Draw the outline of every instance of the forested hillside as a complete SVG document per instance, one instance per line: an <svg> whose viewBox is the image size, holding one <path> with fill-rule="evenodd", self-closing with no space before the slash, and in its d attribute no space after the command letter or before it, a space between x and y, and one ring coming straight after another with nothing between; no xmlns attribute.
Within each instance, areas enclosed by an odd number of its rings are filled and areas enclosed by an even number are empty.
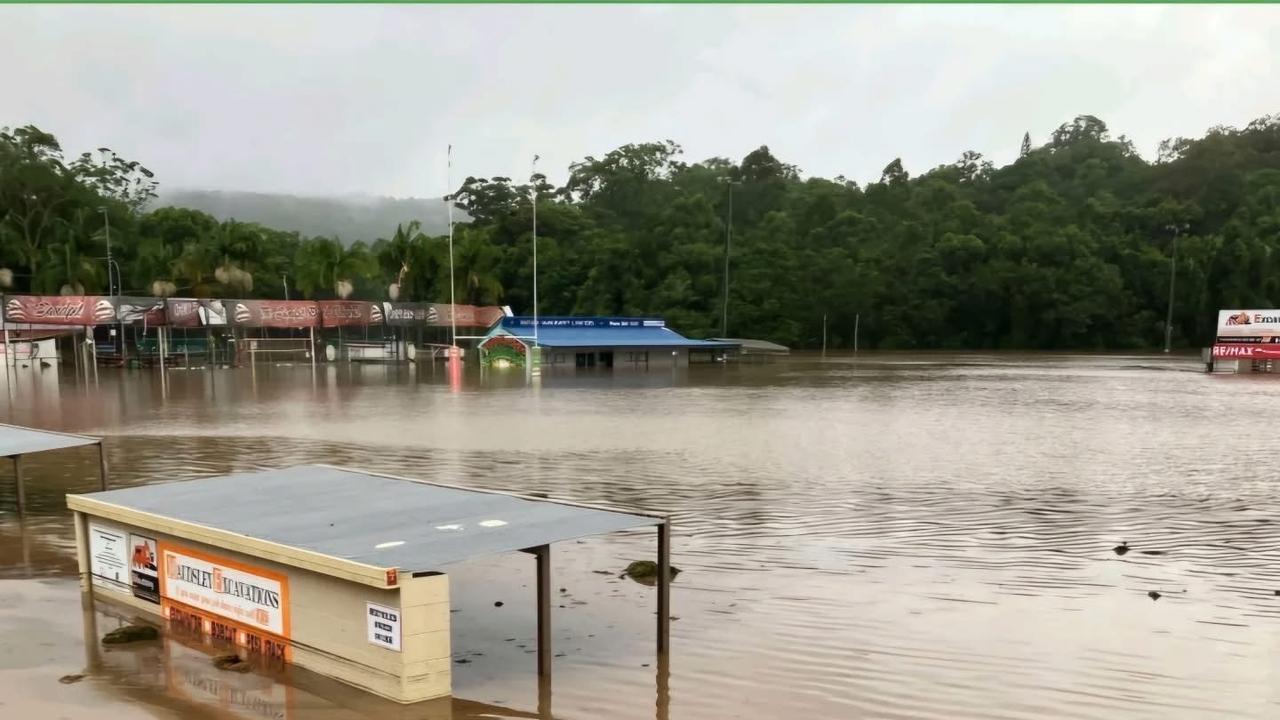
<svg viewBox="0 0 1280 720"><path fill-rule="evenodd" d="M1280 115L1260 119L1241 129L1216 127L1199 139L1171 139L1149 161L1092 115L1063 124L1038 146L1027 135L1017 161L997 169L975 152L914 176L895 159L865 188L843 178L809 178L762 146L737 161L719 158L690 163L672 141L634 144L573 164L563 188L536 179L467 178L454 197L470 219L455 228L457 301L484 304L500 302L526 312L531 305L531 192L536 181L541 313L659 315L690 336L720 335L726 224L732 191L732 245L728 335L764 338L799 347L816 345L825 313L832 347L850 346L857 314L862 347L1085 349L1151 348L1161 345L1176 235L1175 345L1201 344L1210 338L1219 307L1276 307L1280 294ZM448 268L445 237L411 224L386 228L382 240L347 244L330 232L308 236L175 207L147 211L157 184L145 167L104 150L67 159L54 137L29 126L0 133L0 264L11 271L11 291L107 293L104 217L108 217L124 293L282 297L286 277L292 296L332 297L341 280L351 282L356 297L448 301Z"/></svg>

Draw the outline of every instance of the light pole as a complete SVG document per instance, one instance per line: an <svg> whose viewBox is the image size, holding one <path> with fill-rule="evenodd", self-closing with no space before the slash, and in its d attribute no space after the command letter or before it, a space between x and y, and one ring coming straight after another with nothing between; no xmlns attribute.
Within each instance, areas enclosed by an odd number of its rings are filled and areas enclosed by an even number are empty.
<svg viewBox="0 0 1280 720"><path fill-rule="evenodd" d="M730 258L732 231L733 205L733 185L741 185L741 181L735 181L728 177L721 177L717 179L728 187L728 199L724 261L723 295L722 312L722 337L728 338L727 324L728 320Z"/></svg>
<svg viewBox="0 0 1280 720"><path fill-rule="evenodd" d="M97 210L102 215L104 222L104 230L106 245L106 258L108 274L109 295L115 296L115 287L112 274L112 267L113 263L112 256L109 223L109 218L107 208L100 206Z"/></svg>
<svg viewBox="0 0 1280 720"><path fill-rule="evenodd" d="M535 154L531 166L531 190L532 228L532 250L533 298L534 348L538 347L539 326L538 319L538 294L537 247L537 180L536 166L539 156ZM539 356L535 361L541 361Z"/></svg>
<svg viewBox="0 0 1280 720"><path fill-rule="evenodd" d="M1177 242L1180 231L1187 229L1187 225L1171 224L1166 228L1172 230L1173 234L1169 293L1165 331L1164 353L1171 353L1171 338L1173 323L1173 309L1175 293L1176 276Z"/></svg>
<svg viewBox="0 0 1280 720"><path fill-rule="evenodd" d="M284 298L287 302L289 299L289 291L287 281L287 273L282 273L282 280L284 291Z"/></svg>

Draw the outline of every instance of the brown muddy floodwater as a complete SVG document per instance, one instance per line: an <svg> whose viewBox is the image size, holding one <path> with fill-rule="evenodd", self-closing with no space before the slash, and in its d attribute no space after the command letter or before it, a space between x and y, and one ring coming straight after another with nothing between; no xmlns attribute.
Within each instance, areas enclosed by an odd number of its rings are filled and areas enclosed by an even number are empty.
<svg viewBox="0 0 1280 720"><path fill-rule="evenodd" d="M170 371L165 388L157 371L102 371L96 386L53 370L25 369L0 397L4 422L106 435L114 484L166 482L248 469L320 461L457 483L638 507L674 515L674 616L669 678L659 672L653 656L653 590L606 573L653 553L652 531L555 545L553 585L567 590L553 611L557 657L549 697L535 682L532 562L507 556L454 568L454 671L455 701L438 717L675 718L1272 718L1280 716L1280 444L1272 434L1280 383L1272 377L1206 376L1193 358L1110 356L871 355L860 358L797 358L773 365L696 367L686 373L553 375L532 386L519 374L470 374L456 393L439 373L380 367L281 367L248 370ZM99 652L96 637L119 621L104 610L82 614L76 585L73 535L63 495L95 484L96 452L85 448L27 458L29 518L17 521L7 467L0 490L0 718L360 718L386 715L334 682L302 673L237 675L213 670L198 643L176 637L133 650ZM1134 549L1122 558L1111 551L1122 540Z"/></svg>

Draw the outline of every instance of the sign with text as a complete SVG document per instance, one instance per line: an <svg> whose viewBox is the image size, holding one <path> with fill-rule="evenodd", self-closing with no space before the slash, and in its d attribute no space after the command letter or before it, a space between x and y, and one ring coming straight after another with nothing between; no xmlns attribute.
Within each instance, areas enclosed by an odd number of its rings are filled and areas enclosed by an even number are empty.
<svg viewBox="0 0 1280 720"><path fill-rule="evenodd" d="M180 299L170 298L165 301L165 313L168 326L182 328L199 327L202 323L200 315L201 301L197 299Z"/></svg>
<svg viewBox="0 0 1280 720"><path fill-rule="evenodd" d="M1280 359L1280 344L1253 344L1232 343L1228 344L1221 344L1213 346L1212 355L1214 359L1237 360L1265 360Z"/></svg>
<svg viewBox="0 0 1280 720"><path fill-rule="evenodd" d="M227 309L226 319L229 324L245 327L259 327L292 328L315 327L319 324L320 312L316 302L308 301L258 300L238 299L221 301Z"/></svg>
<svg viewBox="0 0 1280 720"><path fill-rule="evenodd" d="M1280 342L1280 310L1220 310L1219 315L1217 333L1217 343L1263 344Z"/></svg>
<svg viewBox="0 0 1280 720"><path fill-rule="evenodd" d="M123 530L99 523L90 523L88 527L90 564L91 574L102 581L98 585L120 592L130 592L131 584L129 576L129 559L126 534Z"/></svg>
<svg viewBox="0 0 1280 720"><path fill-rule="evenodd" d="M330 301L317 301L321 316L321 324L326 327L381 325L383 321L383 310L381 304L362 301L338 300Z"/></svg>
<svg viewBox="0 0 1280 720"><path fill-rule="evenodd" d="M166 324L166 304L163 298L126 296L117 296L112 299L116 310L116 318L119 323L133 325L156 326Z"/></svg>
<svg viewBox="0 0 1280 720"><path fill-rule="evenodd" d="M661 319L649 318L618 318L596 317L540 317L536 323L538 327L599 327L608 328L631 327L665 327L665 321ZM508 328L532 328L536 324L531 317L508 317L502 319L502 326Z"/></svg>
<svg viewBox="0 0 1280 720"><path fill-rule="evenodd" d="M31 323L63 325L85 326L114 323L116 319L116 308L109 298L96 296L5 296L3 318L9 323Z"/></svg>
<svg viewBox="0 0 1280 720"><path fill-rule="evenodd" d="M160 593L163 601L174 601L233 621L247 627L268 632L285 638L289 638L288 579L280 574L188 549L161 544L162 571Z"/></svg>
<svg viewBox="0 0 1280 720"><path fill-rule="evenodd" d="M135 597L156 603L160 602L158 571L158 560L156 539L136 534L130 534L131 560L130 576L132 591Z"/></svg>
<svg viewBox="0 0 1280 720"><path fill-rule="evenodd" d="M369 643L381 647L398 652L401 650L401 610L373 603L366 603L367 638Z"/></svg>

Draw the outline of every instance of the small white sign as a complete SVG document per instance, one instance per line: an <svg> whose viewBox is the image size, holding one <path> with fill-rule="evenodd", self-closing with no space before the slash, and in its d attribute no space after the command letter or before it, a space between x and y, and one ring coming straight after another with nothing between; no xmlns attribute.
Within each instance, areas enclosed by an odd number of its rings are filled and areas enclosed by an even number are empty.
<svg viewBox="0 0 1280 720"><path fill-rule="evenodd" d="M90 568L92 575L104 581L98 585L114 590L127 593L131 593L131 580L129 574L129 559L126 532L112 527L95 523L89 523L89 542Z"/></svg>
<svg viewBox="0 0 1280 720"><path fill-rule="evenodd" d="M367 638L369 643L381 647L398 652L401 650L401 610L372 603L366 603Z"/></svg>

